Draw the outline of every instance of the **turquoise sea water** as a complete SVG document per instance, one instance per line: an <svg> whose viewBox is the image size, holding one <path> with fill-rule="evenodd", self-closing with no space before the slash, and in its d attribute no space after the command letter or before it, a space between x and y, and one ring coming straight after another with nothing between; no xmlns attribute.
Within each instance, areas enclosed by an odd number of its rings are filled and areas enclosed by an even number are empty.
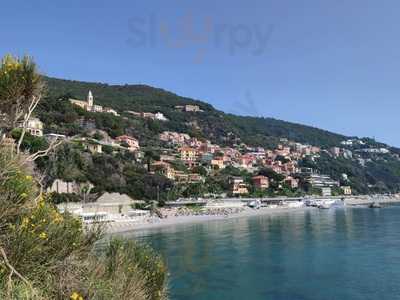
<svg viewBox="0 0 400 300"><path fill-rule="evenodd" d="M150 244L164 255L170 271L170 294L172 300L222 300L245 299L298 300L333 300L400 299L400 206L379 209L359 208L350 208L331 210L310 210L285 213L280 215L243 218L197 224L185 225L134 233L134 237Z"/></svg>

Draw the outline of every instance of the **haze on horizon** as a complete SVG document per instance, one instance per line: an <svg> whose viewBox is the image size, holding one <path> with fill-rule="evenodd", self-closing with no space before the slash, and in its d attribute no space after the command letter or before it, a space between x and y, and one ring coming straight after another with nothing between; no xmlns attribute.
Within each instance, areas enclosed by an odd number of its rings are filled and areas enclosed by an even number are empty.
<svg viewBox="0 0 400 300"><path fill-rule="evenodd" d="M3 41L0 45L0 56L9 53L19 55L28 54L34 57L46 75L68 79L115 84L141 83L165 89L181 95L209 102L219 109L237 114L272 117L313 126L347 135L367 136L400 147L400 137L397 133L400 89L400 50L398 14L400 3L394 0L374 1L370 0L332 1L256 0L244 3L234 3L226 0L216 1L187 2L182 0L137 2L126 0L109 1L99 0L58 2L47 0L29 1L15 0L3 3L0 13L0 33Z"/></svg>

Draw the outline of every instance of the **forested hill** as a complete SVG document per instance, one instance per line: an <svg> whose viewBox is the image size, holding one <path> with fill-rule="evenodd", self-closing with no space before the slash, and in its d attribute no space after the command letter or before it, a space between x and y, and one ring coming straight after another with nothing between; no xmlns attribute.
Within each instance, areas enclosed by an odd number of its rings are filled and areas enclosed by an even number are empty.
<svg viewBox="0 0 400 300"><path fill-rule="evenodd" d="M345 136L308 126L283 121L271 118L266 118L232 115L217 110L207 103L201 101L179 96L173 93L160 89L144 85L111 85L100 83L92 83L57 79L46 77L48 88L48 97L54 99L62 97L68 97L80 99L85 99L89 89L93 92L96 104L107 106L116 109L119 113L130 110L140 112L162 112L171 121L161 129L185 132L209 138L214 142L223 143L233 139L255 146L270 146L276 143L280 137L295 141L323 147L337 146L346 138ZM205 112L199 113L183 113L176 110L175 105L194 104L199 106Z"/></svg>

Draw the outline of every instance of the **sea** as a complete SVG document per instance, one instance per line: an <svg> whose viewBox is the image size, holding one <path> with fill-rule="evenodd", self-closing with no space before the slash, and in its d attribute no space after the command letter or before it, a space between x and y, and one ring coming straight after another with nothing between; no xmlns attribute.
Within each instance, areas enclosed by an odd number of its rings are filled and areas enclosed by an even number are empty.
<svg viewBox="0 0 400 300"><path fill-rule="evenodd" d="M298 210L260 216L246 217L192 224L185 224L130 233L128 236L141 242L149 244L163 255L169 270L169 293L172 300L254 300L258 299L279 300L363 300L371 299L388 300L400 299L400 206L389 206L378 209L363 207L332 208L326 210L312 209Z"/></svg>

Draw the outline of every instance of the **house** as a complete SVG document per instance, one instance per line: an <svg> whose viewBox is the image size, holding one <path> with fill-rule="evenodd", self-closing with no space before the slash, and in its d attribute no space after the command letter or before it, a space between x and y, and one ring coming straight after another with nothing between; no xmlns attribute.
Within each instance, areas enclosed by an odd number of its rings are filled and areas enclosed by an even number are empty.
<svg viewBox="0 0 400 300"><path fill-rule="evenodd" d="M216 169L221 169L225 168L224 161L224 159L222 158L216 158L212 160L211 161L211 166Z"/></svg>
<svg viewBox="0 0 400 300"><path fill-rule="evenodd" d="M299 184L299 180L294 178L290 176L288 176L284 181L284 183L288 185L289 187L293 189L298 188Z"/></svg>
<svg viewBox="0 0 400 300"><path fill-rule="evenodd" d="M352 190L350 186L341 186L341 188L343 192L344 195L352 195Z"/></svg>
<svg viewBox="0 0 400 300"><path fill-rule="evenodd" d="M186 104L188 105L180 106L175 106L176 109L187 112L203 112L198 105L192 105Z"/></svg>
<svg viewBox="0 0 400 300"><path fill-rule="evenodd" d="M339 147L334 147L330 148L329 152L335 157L336 157L340 156L341 150Z"/></svg>
<svg viewBox="0 0 400 300"><path fill-rule="evenodd" d="M90 182L84 183L78 183L74 181L72 182L66 182L60 179L56 179L52 184L52 185L47 188L47 193L51 193L54 192L58 193L75 194L79 194L82 190L83 188L87 188L88 192L89 191L94 187Z"/></svg>
<svg viewBox="0 0 400 300"><path fill-rule="evenodd" d="M162 141L171 143L172 144L182 145L186 143L186 141L190 140L191 137L187 134L179 133L175 132L165 131L159 135L159 139Z"/></svg>
<svg viewBox="0 0 400 300"><path fill-rule="evenodd" d="M26 127L26 131L30 133L30 134L34 136L41 137L43 136L43 122L42 122L37 118L30 118L27 122ZM21 128L23 127L23 123L19 123L19 127Z"/></svg>
<svg viewBox="0 0 400 300"><path fill-rule="evenodd" d="M155 113L145 112L140 112L130 111L126 111L126 113L132 114L132 115L146 119L149 119L163 121L168 121L168 120L164 115L163 113L158 112L154 114Z"/></svg>
<svg viewBox="0 0 400 300"><path fill-rule="evenodd" d="M109 113L113 114L115 116L119 116L119 114L113 109L108 107L104 107L103 111L101 112Z"/></svg>
<svg viewBox="0 0 400 300"><path fill-rule="evenodd" d="M82 139L80 140L79 140L82 144L84 148L85 149L89 151L93 154L98 153L102 153L102 143L101 145L98 141L89 139L90 140Z"/></svg>
<svg viewBox="0 0 400 300"><path fill-rule="evenodd" d="M249 154L246 154L242 156L239 161L241 166L244 168L249 168L253 166L256 161L256 159L253 155Z"/></svg>
<svg viewBox="0 0 400 300"><path fill-rule="evenodd" d="M196 149L189 147L182 147L180 150L180 156L181 160L190 165L194 165L197 159L197 153Z"/></svg>
<svg viewBox="0 0 400 300"><path fill-rule="evenodd" d="M239 195L248 194L248 190L247 186L244 182L242 178L238 177L233 177L232 179L231 177L232 190L232 194L235 195Z"/></svg>
<svg viewBox="0 0 400 300"><path fill-rule="evenodd" d="M253 176L252 179L254 186L259 189L268 189L269 185L269 179L267 177L263 176Z"/></svg>
<svg viewBox="0 0 400 300"><path fill-rule="evenodd" d="M162 161L157 161L159 162L154 162L151 166L151 171L153 172L157 172L161 174L169 179L174 180L175 178L175 171L171 166L169 163Z"/></svg>
<svg viewBox="0 0 400 300"><path fill-rule="evenodd" d="M164 115L163 113L157 112L154 116L155 119L161 121L168 121L168 120Z"/></svg>
<svg viewBox="0 0 400 300"><path fill-rule="evenodd" d="M175 181L180 182L188 182L189 176L185 172L181 171L175 171Z"/></svg>
<svg viewBox="0 0 400 300"><path fill-rule="evenodd" d="M120 143L123 143L127 145L130 151L135 151L139 149L140 148L139 143L139 142L136 138L126 135L122 135L124 136L118 136L115 140Z"/></svg>
<svg viewBox="0 0 400 300"><path fill-rule="evenodd" d="M192 174L188 174L188 179L189 183L204 183L205 180L204 177L199 174L195 173L190 173Z"/></svg>
<svg viewBox="0 0 400 300"><path fill-rule="evenodd" d="M327 175L317 174L311 173L313 174L309 174L305 177L305 181L311 185L313 187L321 188L326 187L330 187L339 186L339 182L334 180Z"/></svg>
<svg viewBox="0 0 400 300"><path fill-rule="evenodd" d="M113 193L105 193L97 199L96 202L92 203L86 204L86 209L90 209L90 207L95 211L103 211L109 213L113 213L117 214L119 213L129 215L132 210L132 206L136 204L144 204L144 201L133 200L132 198L125 194Z"/></svg>

